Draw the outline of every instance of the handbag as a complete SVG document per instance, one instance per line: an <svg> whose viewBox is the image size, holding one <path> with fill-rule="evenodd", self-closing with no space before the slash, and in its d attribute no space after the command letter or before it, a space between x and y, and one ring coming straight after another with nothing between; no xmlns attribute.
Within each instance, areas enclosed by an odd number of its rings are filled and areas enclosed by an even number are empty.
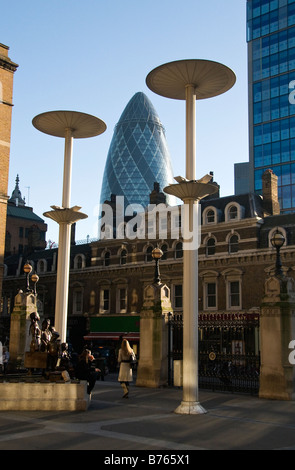
<svg viewBox="0 0 295 470"><path fill-rule="evenodd" d="M137 360L135 354L132 354L130 357L130 367L132 368L137 364Z"/></svg>

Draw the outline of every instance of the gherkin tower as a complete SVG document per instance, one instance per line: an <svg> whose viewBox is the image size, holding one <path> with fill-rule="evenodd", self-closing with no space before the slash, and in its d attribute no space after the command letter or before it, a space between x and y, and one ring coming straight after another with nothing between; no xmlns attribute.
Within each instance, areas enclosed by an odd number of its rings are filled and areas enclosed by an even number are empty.
<svg viewBox="0 0 295 470"><path fill-rule="evenodd" d="M129 204L139 204L146 208L149 203L149 196L153 189L155 182L159 183L160 191L166 186L173 182L173 174L164 129L153 105L144 93L138 92L131 98L123 112L115 128L108 154L104 173L100 201L101 205L112 196L124 196L125 209ZM175 199L167 196L166 201L168 205L175 205Z"/></svg>

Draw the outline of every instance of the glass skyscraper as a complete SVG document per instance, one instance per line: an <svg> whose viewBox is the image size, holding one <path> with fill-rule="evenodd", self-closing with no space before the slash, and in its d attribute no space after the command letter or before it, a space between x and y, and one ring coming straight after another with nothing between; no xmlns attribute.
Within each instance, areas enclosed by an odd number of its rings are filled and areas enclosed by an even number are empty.
<svg viewBox="0 0 295 470"><path fill-rule="evenodd" d="M247 0L247 29L249 84L249 128L250 150L250 190L260 193L262 188L262 175L266 169L271 169L278 177L278 186L281 211L286 212L295 210L295 0Z"/></svg>
<svg viewBox="0 0 295 470"><path fill-rule="evenodd" d="M115 128L113 137L110 146L105 167L100 200L101 204L111 199L111 195L124 196L125 207L131 204L139 204L145 208L150 202L149 197L154 188L154 183L159 183L160 191L166 186L174 182L171 164L164 129L153 105L144 93L138 92L131 99L124 110ZM167 203L171 205L175 204L175 200L167 195Z"/></svg>

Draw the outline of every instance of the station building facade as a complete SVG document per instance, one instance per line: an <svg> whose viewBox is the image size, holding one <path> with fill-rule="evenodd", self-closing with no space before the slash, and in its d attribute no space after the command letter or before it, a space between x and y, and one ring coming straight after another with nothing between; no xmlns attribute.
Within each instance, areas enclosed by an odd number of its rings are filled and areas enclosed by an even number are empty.
<svg viewBox="0 0 295 470"><path fill-rule="evenodd" d="M276 253L270 242L273 234L278 228L287 240L281 250L281 255L284 273L294 278L295 260L295 214L280 214L277 192L277 178L272 171L266 171L263 188L263 197L253 193L202 200L200 204L202 224L201 229L201 243L199 249L199 326L202 330L203 348L231 348L230 344L223 343L216 336L214 321L242 318L245 325L254 319L259 320L260 307L264 293L264 282L275 269ZM105 239L82 245L72 239L70 266L69 308L68 313L68 339L78 351L85 343L108 344L116 345L121 335L128 337L139 353L140 349L140 315L142 310L144 288L154 282L155 262L152 257L152 250L158 246L164 251L160 264L161 281L170 288L173 315L182 315L183 253L183 238L171 238L168 231L167 238L121 239ZM24 289L26 282L22 267L28 260L39 277L37 288L41 316L54 320L57 260L58 249L37 250L26 256L19 254L7 257L5 261L5 276L3 284L2 309L2 319L6 318L8 324L15 296L19 289ZM250 339L248 346L255 354L259 349L258 341Z"/></svg>

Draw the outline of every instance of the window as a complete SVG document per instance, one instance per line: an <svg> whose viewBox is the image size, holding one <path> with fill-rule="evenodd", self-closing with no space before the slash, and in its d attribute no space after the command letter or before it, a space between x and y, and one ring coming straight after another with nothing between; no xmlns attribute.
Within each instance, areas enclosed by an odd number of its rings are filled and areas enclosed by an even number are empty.
<svg viewBox="0 0 295 470"><path fill-rule="evenodd" d="M110 310L110 290L107 288L102 288L100 294L100 313L108 313Z"/></svg>
<svg viewBox="0 0 295 470"><path fill-rule="evenodd" d="M74 269L81 269L85 267L85 256L83 254L79 254L75 256L74 261Z"/></svg>
<svg viewBox="0 0 295 470"><path fill-rule="evenodd" d="M168 248L167 244L163 244L161 247L161 249L163 253L162 258L161 256L161 260L167 260L167 254Z"/></svg>
<svg viewBox="0 0 295 470"><path fill-rule="evenodd" d="M177 242L175 246L175 259L178 259L183 257L183 247L182 242Z"/></svg>
<svg viewBox="0 0 295 470"><path fill-rule="evenodd" d="M200 278L202 279L203 305L203 310L216 310L218 302L218 280L219 272L211 270L207 270L199 273Z"/></svg>
<svg viewBox="0 0 295 470"><path fill-rule="evenodd" d="M127 288L125 287L118 287L117 292L117 300L116 298L117 304L117 309L116 307L117 313L126 313L127 311Z"/></svg>
<svg viewBox="0 0 295 470"><path fill-rule="evenodd" d="M81 289L75 289L73 295L73 314L82 314L83 312L83 294Z"/></svg>
<svg viewBox="0 0 295 470"><path fill-rule="evenodd" d="M39 261L38 259L37 266L37 273L45 273L47 269L47 264L46 260L42 259L40 259Z"/></svg>
<svg viewBox="0 0 295 470"><path fill-rule="evenodd" d="M209 210L206 215L207 215L206 221L208 222L206 223L214 223L215 221L215 214L213 210Z"/></svg>
<svg viewBox="0 0 295 470"><path fill-rule="evenodd" d="M229 294L228 298L229 302L229 308L238 307L240 307L240 282L238 281L229 281L228 288L229 286Z"/></svg>
<svg viewBox="0 0 295 470"><path fill-rule="evenodd" d="M222 272L222 274L225 280L226 288L226 308L229 310L236 310L242 308L242 278L243 272L239 269L233 269L229 268Z"/></svg>
<svg viewBox="0 0 295 470"><path fill-rule="evenodd" d="M239 240L238 236L234 234L234 235L231 236L229 240L229 254L238 252L239 248Z"/></svg>
<svg viewBox="0 0 295 470"><path fill-rule="evenodd" d="M107 251L104 256L104 266L107 267L110 265L110 252Z"/></svg>
<svg viewBox="0 0 295 470"><path fill-rule="evenodd" d="M183 305L183 291L182 284L177 284L175 285L174 286L174 303L173 308L178 309L182 309Z"/></svg>
<svg viewBox="0 0 295 470"><path fill-rule="evenodd" d="M154 261L153 260L152 254L153 248L152 246L148 246L145 253L145 261L148 262Z"/></svg>
<svg viewBox="0 0 295 470"><path fill-rule="evenodd" d="M237 203L234 202L230 203L225 207L225 222L229 222L237 220L240 220L243 213L243 208Z"/></svg>
<svg viewBox="0 0 295 470"><path fill-rule="evenodd" d="M206 245L206 254L207 256L211 256L215 254L215 239L211 237L211 238L208 239Z"/></svg>
<svg viewBox="0 0 295 470"><path fill-rule="evenodd" d="M229 220L236 219L238 214L237 211L237 207L235 206L231 206L229 209Z"/></svg>
<svg viewBox="0 0 295 470"><path fill-rule="evenodd" d="M124 248L121 252L120 257L120 263L121 265L125 265L127 261L127 252Z"/></svg>
<svg viewBox="0 0 295 470"><path fill-rule="evenodd" d="M205 209L202 216L202 220L204 225L213 224L217 222L217 212L216 208L212 207L209 207Z"/></svg>
<svg viewBox="0 0 295 470"><path fill-rule="evenodd" d="M217 305L216 292L216 283L214 282L207 282L209 283L205 284L205 308L208 309L215 309Z"/></svg>

